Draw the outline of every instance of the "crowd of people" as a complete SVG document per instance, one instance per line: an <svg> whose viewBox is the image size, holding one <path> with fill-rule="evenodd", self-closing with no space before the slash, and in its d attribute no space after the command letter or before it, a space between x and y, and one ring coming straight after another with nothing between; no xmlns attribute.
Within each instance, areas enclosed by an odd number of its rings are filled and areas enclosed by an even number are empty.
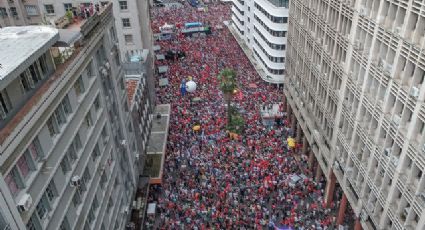
<svg viewBox="0 0 425 230"><path fill-rule="evenodd" d="M198 21L212 26L214 32L210 35L197 37L176 36L176 39L156 42L161 48L160 53L164 53L170 50L185 52L185 57L179 59L156 61L156 66L169 65L168 72L156 79L167 77L169 82L168 86L159 87L157 82L157 103L171 104L172 109L162 186L153 187L149 197L149 202L156 202L158 214L144 224L147 229L272 229L285 227L295 229L336 229L335 221L338 202L332 203L330 208L325 207L324 192L326 183L323 178L317 181L312 179L314 170L308 167L307 158L298 151L290 151L284 142L293 131L286 122L270 125L262 121L260 113L261 106L282 103L283 90L261 80L254 68L239 46L227 27L223 24L223 20L230 20L230 5L213 4L208 6L208 11L199 11L189 6L176 9L156 8L152 10L152 28L155 34L164 23L172 24ZM225 129L226 119L226 107L217 77L220 71L226 67L237 71L239 95L233 98L233 103L244 116L246 127L238 139L230 139ZM187 81L189 76L197 83L197 91L181 95L180 86L183 81ZM295 175L303 178L295 183L291 179ZM201 129L197 131L192 130L194 125L200 125ZM201 98L196 103L192 98Z"/></svg>

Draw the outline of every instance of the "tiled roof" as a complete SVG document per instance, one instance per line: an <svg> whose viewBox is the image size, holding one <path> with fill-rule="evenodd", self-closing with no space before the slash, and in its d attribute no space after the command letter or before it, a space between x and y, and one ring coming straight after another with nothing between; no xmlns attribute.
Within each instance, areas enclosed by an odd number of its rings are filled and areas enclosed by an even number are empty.
<svg viewBox="0 0 425 230"><path fill-rule="evenodd" d="M127 79L126 82L127 93L128 101L129 105L131 105L135 96L136 91L138 86L139 81L137 80Z"/></svg>

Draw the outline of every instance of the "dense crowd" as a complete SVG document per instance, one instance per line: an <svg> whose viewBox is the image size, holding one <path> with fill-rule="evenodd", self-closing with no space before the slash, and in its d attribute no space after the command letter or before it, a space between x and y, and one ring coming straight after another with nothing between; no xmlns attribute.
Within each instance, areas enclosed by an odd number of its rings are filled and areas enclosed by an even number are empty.
<svg viewBox="0 0 425 230"><path fill-rule="evenodd" d="M172 109L162 187L153 187L154 192L150 193L149 202L158 202L158 215L147 221L145 227L149 229L265 229L286 226L295 229L335 229L335 210L338 204L332 203L330 209L324 206L324 195L325 183L324 179L317 181L313 180L313 170L307 166L307 157L296 151L288 151L285 141L292 131L285 122L281 125L267 125L261 120L260 109L263 105L280 104L283 96L282 90L261 80L253 67L239 46L227 27L223 24L223 20L230 20L230 5L209 5L207 12L202 12L187 6L176 9L155 8L152 12L152 30L158 33L158 28L166 23L173 24L197 21L211 25L213 29L213 34L194 38L179 36L173 40L157 41L162 53L172 50L183 51L186 55L182 59L156 61L156 66L169 65L169 71L157 79L167 77L170 85L156 88L158 103L171 103ZM233 101L243 115L246 123L245 131L238 140L230 139L225 130L226 116L226 106L218 85L217 74L224 68L230 68L237 71L240 94ZM199 87L195 92L181 95L180 86L183 80L187 80L190 75ZM299 175L302 179L296 183L291 182L292 175ZM200 124L201 130L193 131L194 124ZM196 97L202 99L196 103L191 100Z"/></svg>

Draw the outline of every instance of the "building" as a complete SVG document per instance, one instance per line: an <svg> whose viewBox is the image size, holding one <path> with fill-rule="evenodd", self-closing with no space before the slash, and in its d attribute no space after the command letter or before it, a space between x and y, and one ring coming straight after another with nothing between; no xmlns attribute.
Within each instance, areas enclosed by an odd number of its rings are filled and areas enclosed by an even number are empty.
<svg viewBox="0 0 425 230"><path fill-rule="evenodd" d="M423 1L368 1L291 0L290 6L288 38L287 73L284 90L290 110L290 118L294 128L303 132L305 143L309 145L328 181L327 200L332 200L332 191L336 183L344 190L341 204L349 202L357 217L356 226L358 230L361 225L364 229L425 229L425 177L423 171L425 167L425 135L424 131L425 117L425 108L423 104L425 89L423 85L425 66L424 52L425 32L424 27L425 18L421 12L425 5Z"/></svg>
<svg viewBox="0 0 425 230"><path fill-rule="evenodd" d="M19 0L0 0L0 27L11 26L36 25L42 21L42 13L39 8L37 0L27 0L23 1Z"/></svg>
<svg viewBox="0 0 425 230"><path fill-rule="evenodd" d="M126 92L124 71L120 61L112 9L112 4L108 3L84 20L74 22L65 29L37 26L7 27L0 30L0 146L0 200L2 214L13 229L72 229L123 229L127 221L129 209L138 180L136 155L139 151L137 145ZM2 205L6 200L7 206Z"/></svg>
<svg viewBox="0 0 425 230"><path fill-rule="evenodd" d="M263 80L272 83L281 84L284 82L285 70L286 39L287 35L289 7L289 0L233 0L232 11L232 21L231 28L233 28L238 39L242 44L242 48L246 48L247 56L260 67L258 71Z"/></svg>
<svg viewBox="0 0 425 230"><path fill-rule="evenodd" d="M80 18L84 13L84 9L91 10L95 8L93 3L105 4L107 1L61 0L27 0L23 1L19 0L0 0L0 27L11 26L36 25L41 24L49 24L66 27L70 23L67 16L65 16L67 11L70 11L73 18L77 14ZM145 22L140 20L143 16L139 10L144 8L147 3L143 1L129 0L114 1L113 8L115 19L115 23L117 31L117 38L121 54L121 59L124 60L129 53L134 50L139 50L143 48L142 39L142 27Z"/></svg>

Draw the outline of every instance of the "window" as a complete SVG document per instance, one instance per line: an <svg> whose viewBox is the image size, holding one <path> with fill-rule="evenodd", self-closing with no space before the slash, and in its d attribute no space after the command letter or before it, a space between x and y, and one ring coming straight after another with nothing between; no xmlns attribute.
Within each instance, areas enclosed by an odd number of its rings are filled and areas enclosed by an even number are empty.
<svg viewBox="0 0 425 230"><path fill-rule="evenodd" d="M17 195L20 190L24 187L19 175L19 173L15 166L13 167L11 171L9 173L5 178L5 181L8 186L10 191L11 191L12 195Z"/></svg>
<svg viewBox="0 0 425 230"><path fill-rule="evenodd" d="M18 15L16 8L17 7L10 7L10 9L11 15L17 17Z"/></svg>
<svg viewBox="0 0 425 230"><path fill-rule="evenodd" d="M103 139L104 139L104 141L105 143L108 136L108 133L106 127L106 125L105 125L102 130L101 134Z"/></svg>
<svg viewBox="0 0 425 230"><path fill-rule="evenodd" d="M27 13L28 16L35 16L39 15L38 11L38 7L35 5L25 5L25 9Z"/></svg>
<svg viewBox="0 0 425 230"><path fill-rule="evenodd" d="M94 107L97 112L99 110L101 106L100 103L99 96L96 96L96 97L93 104L94 104Z"/></svg>
<svg viewBox="0 0 425 230"><path fill-rule="evenodd" d="M69 161L72 165L78 158L78 157L74 148L72 144L71 144L68 149L67 153L66 153Z"/></svg>
<svg viewBox="0 0 425 230"><path fill-rule="evenodd" d="M79 96L84 93L85 90L83 80L81 75L74 84L74 88L77 95L78 96Z"/></svg>
<svg viewBox="0 0 425 230"><path fill-rule="evenodd" d="M73 145L76 151L79 151L82 147L81 140L79 134L78 132L74 138L73 143Z"/></svg>
<svg viewBox="0 0 425 230"><path fill-rule="evenodd" d="M68 95L66 95L63 99L61 103L62 106L65 113L68 115L72 113L72 109L69 99Z"/></svg>
<svg viewBox="0 0 425 230"><path fill-rule="evenodd" d="M74 194L73 199L72 197L72 201L75 207L77 207L80 203L81 205L82 200L81 202L81 197L79 191L76 191Z"/></svg>
<svg viewBox="0 0 425 230"><path fill-rule="evenodd" d="M96 211L98 209L99 205L97 197L97 196L96 194L93 200L92 206L94 211Z"/></svg>
<svg viewBox="0 0 425 230"><path fill-rule="evenodd" d="M65 11L71 10L72 12L72 3L64 3L64 7Z"/></svg>
<svg viewBox="0 0 425 230"><path fill-rule="evenodd" d="M4 18L8 16L6 8L2 7L0 7L0 17Z"/></svg>
<svg viewBox="0 0 425 230"><path fill-rule="evenodd" d="M89 224L92 224L95 218L94 214L93 207L91 207L87 216L87 220ZM88 229L90 229L89 227Z"/></svg>
<svg viewBox="0 0 425 230"><path fill-rule="evenodd" d="M9 224L3 215L4 214L0 212L0 229L6 230L11 229L10 225Z"/></svg>
<svg viewBox="0 0 425 230"><path fill-rule="evenodd" d="M93 64L91 60L86 68L86 72L88 77L90 77L94 76L93 71Z"/></svg>
<svg viewBox="0 0 425 230"><path fill-rule="evenodd" d="M32 79L34 83L35 84L42 80L44 76L41 74L40 70L37 65L36 63L31 65L30 65L28 69L29 72L31 77L32 77Z"/></svg>
<svg viewBox="0 0 425 230"><path fill-rule="evenodd" d="M52 137L56 136L59 132L59 128L56 120L53 115L47 120L46 124L50 135Z"/></svg>
<svg viewBox="0 0 425 230"><path fill-rule="evenodd" d="M85 117L85 120L84 121L87 127L91 127L93 124L92 119L90 114L90 110Z"/></svg>
<svg viewBox="0 0 425 230"><path fill-rule="evenodd" d="M100 155L100 151L98 145L97 143L92 153L92 160L95 161Z"/></svg>
<svg viewBox="0 0 425 230"><path fill-rule="evenodd" d="M28 74L27 76L25 72L20 75L20 80L21 86L23 90L24 93L26 93L30 91L34 88L34 83L31 78L28 78Z"/></svg>
<svg viewBox="0 0 425 230"><path fill-rule="evenodd" d="M71 172L71 167L70 162L67 155L65 155L62 160L60 164L61 169L64 175L66 175L70 170Z"/></svg>
<svg viewBox="0 0 425 230"><path fill-rule="evenodd" d="M100 182L99 182L102 189L106 188L105 187L105 185L107 181L107 175L106 177L105 172L103 172L100 179Z"/></svg>
<svg viewBox="0 0 425 230"><path fill-rule="evenodd" d="M56 188L53 180L51 180L46 189L45 194L47 198L50 201L48 202L53 202L58 195L57 190Z"/></svg>
<svg viewBox="0 0 425 230"><path fill-rule="evenodd" d="M122 24L124 28L127 28L131 26L130 21L130 19L128 18L122 18Z"/></svg>
<svg viewBox="0 0 425 230"><path fill-rule="evenodd" d="M48 212L50 211L50 207L48 202L46 194L43 194L43 195L36 207L36 211L39 218L40 219L42 220L47 217Z"/></svg>
<svg viewBox="0 0 425 230"><path fill-rule="evenodd" d="M56 120L59 127L59 128L63 126L66 122L67 121L66 119L64 110L61 104L59 104L59 105L54 112L54 114L55 120Z"/></svg>
<svg viewBox="0 0 425 230"><path fill-rule="evenodd" d="M133 36L130 34L126 34L125 36L124 34L125 43L128 44L133 44Z"/></svg>
<svg viewBox="0 0 425 230"><path fill-rule="evenodd" d="M40 143L38 137L35 137L33 141L30 144L27 149L27 150L35 161L37 161L43 158L44 154L42 150L41 144Z"/></svg>
<svg viewBox="0 0 425 230"><path fill-rule="evenodd" d="M28 221L26 225L26 229L29 230L38 230L42 229L35 215L37 214L34 213Z"/></svg>
<svg viewBox="0 0 425 230"><path fill-rule="evenodd" d="M127 1L119 1L120 10L127 10L128 8Z"/></svg>
<svg viewBox="0 0 425 230"><path fill-rule="evenodd" d="M114 42L116 42L117 38L116 36L116 32L114 27L112 27L110 28L110 32L111 40Z"/></svg>
<svg viewBox="0 0 425 230"><path fill-rule="evenodd" d="M29 152L25 152L18 160L16 165L17 165L18 168L21 175L22 175L23 179L26 179L30 173L33 170L30 165L31 165L31 158L28 153Z"/></svg>
<svg viewBox="0 0 425 230"><path fill-rule="evenodd" d="M59 230L69 230L71 229L67 218L66 215L61 223L60 228L59 226Z"/></svg>
<svg viewBox="0 0 425 230"><path fill-rule="evenodd" d="M82 177L85 182L88 183L90 181L91 177L90 173L88 168L86 168L84 172Z"/></svg>
<svg viewBox="0 0 425 230"><path fill-rule="evenodd" d="M6 90L1 90L0 93L0 119L5 119L7 114L12 110L12 105L10 99Z"/></svg>
<svg viewBox="0 0 425 230"><path fill-rule="evenodd" d="M51 4L48 4L44 5L44 6L46 14L53 14L55 13L54 8L55 7Z"/></svg>
<svg viewBox="0 0 425 230"><path fill-rule="evenodd" d="M37 61L40 67L41 71L43 75L43 78L45 74L46 75L48 71L48 68L46 60L46 54L43 54Z"/></svg>

